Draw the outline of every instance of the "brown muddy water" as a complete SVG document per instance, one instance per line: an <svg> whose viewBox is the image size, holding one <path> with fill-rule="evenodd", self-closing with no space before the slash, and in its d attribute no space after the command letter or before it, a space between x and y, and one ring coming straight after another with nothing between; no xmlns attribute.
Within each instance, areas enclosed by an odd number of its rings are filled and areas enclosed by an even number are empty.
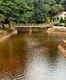
<svg viewBox="0 0 66 80"><path fill-rule="evenodd" d="M66 60L58 50L57 47L60 41L59 40L63 38L61 37L59 38L58 36L50 35L49 35L45 33L32 33L31 35L26 33L23 33L19 35L16 35L2 42L0 42L0 80L66 80ZM64 38L65 40L65 37Z"/></svg>

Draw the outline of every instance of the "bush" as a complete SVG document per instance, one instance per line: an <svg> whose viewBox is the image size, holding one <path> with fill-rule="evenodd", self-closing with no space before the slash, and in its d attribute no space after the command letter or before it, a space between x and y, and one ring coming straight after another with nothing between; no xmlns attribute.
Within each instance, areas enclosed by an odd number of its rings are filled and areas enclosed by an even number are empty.
<svg viewBox="0 0 66 80"><path fill-rule="evenodd" d="M65 16L64 25L66 28L66 18Z"/></svg>
<svg viewBox="0 0 66 80"><path fill-rule="evenodd" d="M62 17L61 16L60 23L64 23L64 21Z"/></svg>
<svg viewBox="0 0 66 80"><path fill-rule="evenodd" d="M60 23L54 23L54 26L62 26L62 24Z"/></svg>
<svg viewBox="0 0 66 80"><path fill-rule="evenodd" d="M14 30L11 29L8 29L7 32L10 33Z"/></svg>
<svg viewBox="0 0 66 80"><path fill-rule="evenodd" d="M1 30L3 31L0 31L0 34L4 34L5 31Z"/></svg>
<svg viewBox="0 0 66 80"><path fill-rule="evenodd" d="M66 23L64 26L66 27Z"/></svg>

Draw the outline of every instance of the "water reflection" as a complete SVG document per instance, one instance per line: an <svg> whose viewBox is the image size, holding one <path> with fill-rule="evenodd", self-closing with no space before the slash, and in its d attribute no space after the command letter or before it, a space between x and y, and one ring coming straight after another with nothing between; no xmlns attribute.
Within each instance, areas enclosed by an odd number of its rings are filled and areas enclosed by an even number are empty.
<svg viewBox="0 0 66 80"><path fill-rule="evenodd" d="M66 60L59 52L57 48L57 47L59 43L59 42L56 38L55 36L52 36L45 33L34 33L30 35L25 33L23 34L17 35L7 40L2 43L0 43L0 80L2 79L3 80L66 80L65 73L66 75Z"/></svg>

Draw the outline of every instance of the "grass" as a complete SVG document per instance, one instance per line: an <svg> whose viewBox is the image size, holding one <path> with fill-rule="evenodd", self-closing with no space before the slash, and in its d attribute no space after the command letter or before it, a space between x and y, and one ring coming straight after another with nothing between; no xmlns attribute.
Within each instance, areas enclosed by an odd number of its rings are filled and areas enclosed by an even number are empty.
<svg viewBox="0 0 66 80"><path fill-rule="evenodd" d="M59 32L61 31L57 29L55 30L53 31L55 32Z"/></svg>
<svg viewBox="0 0 66 80"><path fill-rule="evenodd" d="M62 23L54 23L54 26L64 26L64 24Z"/></svg>
<svg viewBox="0 0 66 80"><path fill-rule="evenodd" d="M2 30L0 30L0 35L2 35L7 31Z"/></svg>

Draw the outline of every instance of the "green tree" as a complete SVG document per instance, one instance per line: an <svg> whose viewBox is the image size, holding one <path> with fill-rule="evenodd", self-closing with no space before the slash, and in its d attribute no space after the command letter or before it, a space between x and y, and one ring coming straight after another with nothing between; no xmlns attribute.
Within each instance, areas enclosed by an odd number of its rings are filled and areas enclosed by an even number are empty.
<svg viewBox="0 0 66 80"><path fill-rule="evenodd" d="M6 21L10 23L10 22L14 21L12 22L21 23L43 23L48 22L48 18L52 19L53 17L54 16L60 12L62 12L64 10L61 4L65 2L65 0L55 1L57 0L0 0L0 14L1 18L0 19L0 23L2 21L6 22Z"/></svg>

